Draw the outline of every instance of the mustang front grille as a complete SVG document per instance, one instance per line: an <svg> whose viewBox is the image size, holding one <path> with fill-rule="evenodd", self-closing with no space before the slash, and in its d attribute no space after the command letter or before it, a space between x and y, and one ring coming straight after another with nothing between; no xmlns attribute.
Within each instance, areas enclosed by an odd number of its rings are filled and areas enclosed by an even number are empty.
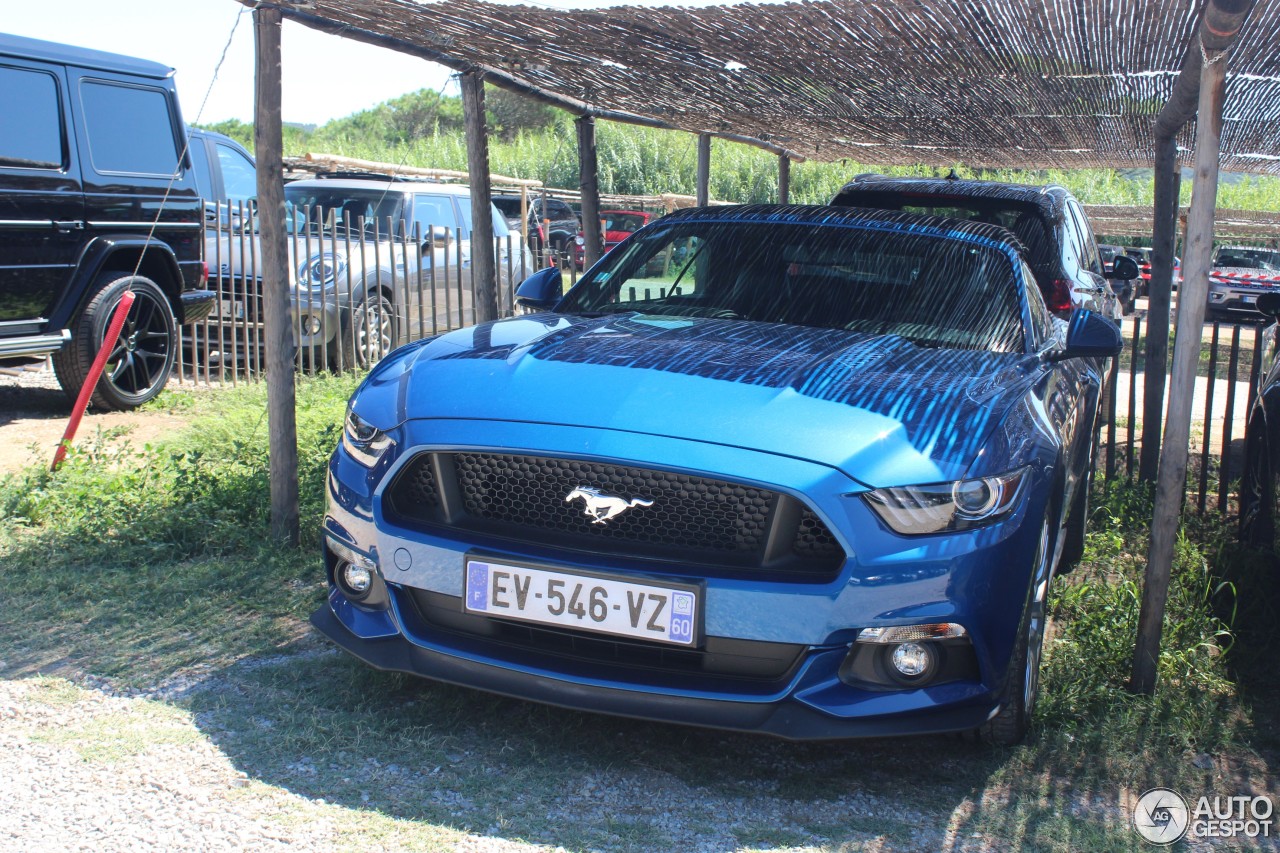
<svg viewBox="0 0 1280 853"><path fill-rule="evenodd" d="M422 454L407 463L386 493L386 508L398 523L413 527L452 528L541 545L690 564L687 574L701 574L695 566L748 569L752 575L774 570L791 578L799 574L829 575L844 558L843 550L817 514L792 497L774 491L694 475L614 464L547 457L478 452Z"/></svg>

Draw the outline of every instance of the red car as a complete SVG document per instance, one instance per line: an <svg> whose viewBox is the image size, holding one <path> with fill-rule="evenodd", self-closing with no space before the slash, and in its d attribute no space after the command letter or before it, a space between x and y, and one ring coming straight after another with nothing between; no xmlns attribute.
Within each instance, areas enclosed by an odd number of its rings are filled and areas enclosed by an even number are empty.
<svg viewBox="0 0 1280 853"><path fill-rule="evenodd" d="M601 210L600 215L604 225L604 251L607 252L624 240L632 233L647 224L655 218L655 214L643 211L625 210ZM576 242L575 257L579 269L584 265L585 252L584 248L585 240L583 232L579 232Z"/></svg>

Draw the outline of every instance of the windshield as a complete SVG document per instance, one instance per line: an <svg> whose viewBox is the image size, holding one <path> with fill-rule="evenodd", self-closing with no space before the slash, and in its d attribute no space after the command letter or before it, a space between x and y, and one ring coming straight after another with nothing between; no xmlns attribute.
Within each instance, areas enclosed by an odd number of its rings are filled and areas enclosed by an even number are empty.
<svg viewBox="0 0 1280 853"><path fill-rule="evenodd" d="M1280 251L1243 248L1222 248L1213 264L1218 267L1232 267L1257 269L1269 271L1280 271Z"/></svg>
<svg viewBox="0 0 1280 853"><path fill-rule="evenodd" d="M922 346L1013 352L1025 350L1021 306L1012 260L998 250L959 239L900 233L846 225L698 221L653 229L632 241L624 252L611 254L567 295L559 310L570 313L597 314L632 312L650 315L708 317L841 329L879 335L898 335Z"/></svg>
<svg viewBox="0 0 1280 853"><path fill-rule="evenodd" d="M403 217L403 193L387 193L380 189L367 190L346 188L285 186L285 195L289 229L301 231L304 227L321 228L349 228L354 232L363 228L370 234L374 234L375 222L379 233L384 236L391 234Z"/></svg>

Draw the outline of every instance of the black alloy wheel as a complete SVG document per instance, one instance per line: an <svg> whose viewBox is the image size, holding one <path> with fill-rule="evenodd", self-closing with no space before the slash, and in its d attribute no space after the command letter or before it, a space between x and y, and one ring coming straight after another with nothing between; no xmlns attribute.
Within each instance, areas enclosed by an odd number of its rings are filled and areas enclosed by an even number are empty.
<svg viewBox="0 0 1280 853"><path fill-rule="evenodd" d="M109 353L104 370L90 401L99 408L120 410L134 408L158 395L167 383L173 368L178 342L177 326L168 297L156 283L147 277L113 272L100 276L86 305L72 325L72 341L54 357L55 371L66 394L74 401L106 336L112 318L126 291L132 291L135 298L116 343Z"/></svg>

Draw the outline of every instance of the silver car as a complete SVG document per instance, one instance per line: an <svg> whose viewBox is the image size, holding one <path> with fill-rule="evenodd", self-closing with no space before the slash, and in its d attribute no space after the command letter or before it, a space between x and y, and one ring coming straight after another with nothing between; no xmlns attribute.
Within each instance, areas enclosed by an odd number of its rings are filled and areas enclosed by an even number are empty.
<svg viewBox="0 0 1280 853"><path fill-rule="evenodd" d="M1265 293L1280 291L1280 250L1246 246L1220 246L1215 251L1210 277L1206 316L1212 319L1259 321L1265 316L1256 309L1257 297Z"/></svg>

